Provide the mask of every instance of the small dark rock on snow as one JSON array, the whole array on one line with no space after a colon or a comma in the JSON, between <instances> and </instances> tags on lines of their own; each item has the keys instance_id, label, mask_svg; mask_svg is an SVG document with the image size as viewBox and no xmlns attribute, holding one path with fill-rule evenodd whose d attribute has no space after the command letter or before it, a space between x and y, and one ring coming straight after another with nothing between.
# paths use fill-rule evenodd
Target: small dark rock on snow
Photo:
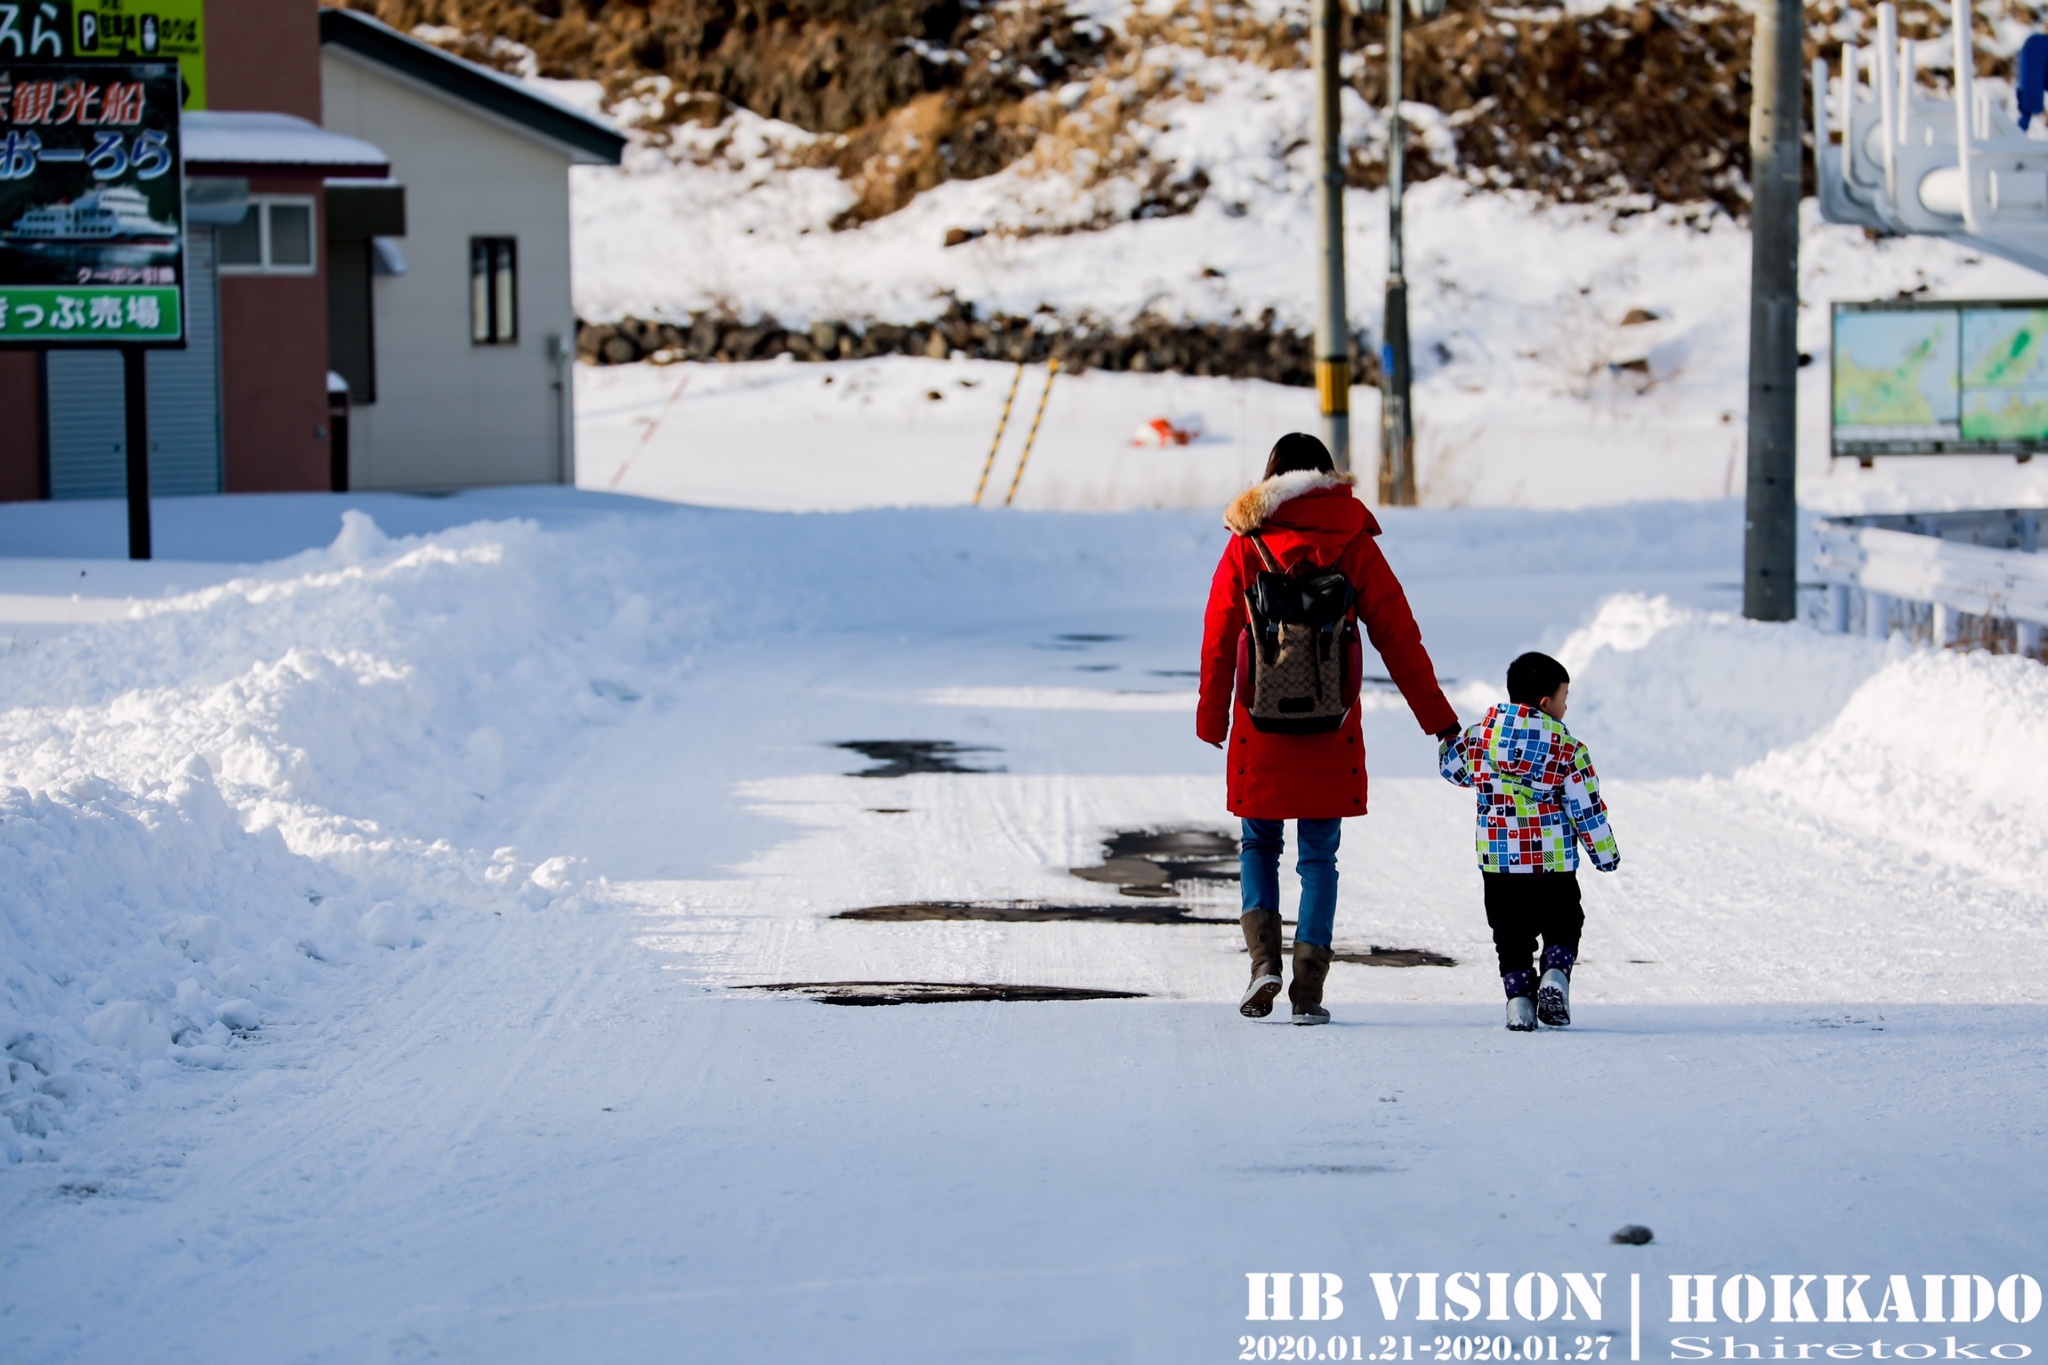
<instances>
[{"instance_id":1,"label":"small dark rock on snow","mask_svg":"<svg viewBox=\"0 0 2048 1365\"><path fill-rule=\"evenodd\" d=\"M1646 1226L1631 1224L1624 1226L1613 1233L1610 1239L1613 1243L1638 1246L1650 1243L1653 1238L1653 1231Z\"/></svg>"}]
</instances>

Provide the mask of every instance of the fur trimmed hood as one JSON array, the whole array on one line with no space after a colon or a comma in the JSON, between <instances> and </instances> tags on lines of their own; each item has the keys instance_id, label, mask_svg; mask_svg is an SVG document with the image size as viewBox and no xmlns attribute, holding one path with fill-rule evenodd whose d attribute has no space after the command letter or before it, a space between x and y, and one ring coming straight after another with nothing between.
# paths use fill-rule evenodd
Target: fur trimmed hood
<instances>
[{"instance_id":1,"label":"fur trimmed hood","mask_svg":"<svg viewBox=\"0 0 2048 1365\"><path fill-rule=\"evenodd\" d=\"M1274 476L1250 488L1233 500L1225 510L1224 523L1234 534L1243 535L1263 527L1283 504L1302 495L1327 489L1348 488L1355 483L1355 477L1348 473L1327 473L1310 470L1298 470Z\"/></svg>"}]
</instances>

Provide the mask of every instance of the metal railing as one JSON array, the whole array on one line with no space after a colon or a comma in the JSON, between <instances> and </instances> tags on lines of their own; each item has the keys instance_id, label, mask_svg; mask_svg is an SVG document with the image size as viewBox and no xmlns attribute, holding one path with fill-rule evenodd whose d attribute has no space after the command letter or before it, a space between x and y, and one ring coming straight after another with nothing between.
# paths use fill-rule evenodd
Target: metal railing
<instances>
[{"instance_id":1,"label":"metal railing","mask_svg":"<svg viewBox=\"0 0 2048 1365\"><path fill-rule=\"evenodd\" d=\"M1924 620L1928 640L1939 648L1968 643L2010 648L2026 656L2041 656L2043 627L2048 625L2048 557L2038 553L2043 512L2036 509L1871 515L1825 520L1818 527L1817 577L1828 586L1828 624L1839 634L1857 627L1874 638L1885 638L1898 629L1917 635Z\"/></svg>"}]
</instances>

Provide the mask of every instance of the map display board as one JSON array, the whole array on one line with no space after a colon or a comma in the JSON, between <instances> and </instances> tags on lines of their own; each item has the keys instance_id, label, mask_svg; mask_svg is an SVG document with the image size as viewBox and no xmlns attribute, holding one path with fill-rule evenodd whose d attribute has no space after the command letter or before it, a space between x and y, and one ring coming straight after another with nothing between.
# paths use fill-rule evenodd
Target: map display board
<instances>
[{"instance_id":1,"label":"map display board","mask_svg":"<svg viewBox=\"0 0 2048 1365\"><path fill-rule=\"evenodd\" d=\"M38 348L182 345L183 228L178 66L170 62L19 63L0 60L0 344Z\"/></svg>"},{"instance_id":2,"label":"map display board","mask_svg":"<svg viewBox=\"0 0 2048 1365\"><path fill-rule=\"evenodd\" d=\"M138 61L177 60L184 80L184 109L206 108L206 84L203 0L0 0L0 61L71 61L108 59Z\"/></svg>"},{"instance_id":3,"label":"map display board","mask_svg":"<svg viewBox=\"0 0 2048 1365\"><path fill-rule=\"evenodd\" d=\"M1928 302L1896 300L1877 303L1837 303L1832 315L1831 442L1833 455L1863 458L1889 454L2030 454L2048 450L2048 300Z\"/></svg>"}]
</instances>

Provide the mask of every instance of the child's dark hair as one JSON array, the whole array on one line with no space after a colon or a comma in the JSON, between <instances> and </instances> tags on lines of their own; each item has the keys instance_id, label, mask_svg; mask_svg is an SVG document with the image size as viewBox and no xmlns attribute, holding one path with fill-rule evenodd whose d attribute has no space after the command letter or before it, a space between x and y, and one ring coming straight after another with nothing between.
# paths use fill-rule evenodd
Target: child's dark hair
<instances>
[{"instance_id":1,"label":"child's dark hair","mask_svg":"<svg viewBox=\"0 0 2048 1365\"><path fill-rule=\"evenodd\" d=\"M1534 705L1556 693L1561 686L1570 683L1570 675L1562 664L1546 654L1531 651L1520 655L1508 667L1506 681L1510 701L1522 705Z\"/></svg>"},{"instance_id":2,"label":"child's dark hair","mask_svg":"<svg viewBox=\"0 0 2048 1365\"><path fill-rule=\"evenodd\" d=\"M1331 455L1321 440L1312 435L1296 432L1282 436L1272 449L1265 469L1264 478L1297 471L1333 472L1335 467Z\"/></svg>"}]
</instances>

